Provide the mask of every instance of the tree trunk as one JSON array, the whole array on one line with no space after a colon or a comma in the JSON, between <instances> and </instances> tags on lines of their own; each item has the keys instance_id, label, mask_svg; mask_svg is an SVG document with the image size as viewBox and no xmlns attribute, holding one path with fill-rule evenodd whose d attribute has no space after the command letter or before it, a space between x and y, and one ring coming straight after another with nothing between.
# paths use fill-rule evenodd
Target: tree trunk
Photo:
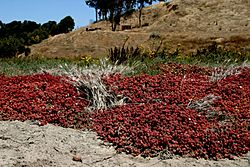
<instances>
[{"instance_id":1,"label":"tree trunk","mask_svg":"<svg viewBox=\"0 0 250 167\"><path fill-rule=\"evenodd\" d=\"M139 21L138 24L141 29L141 24L142 26L141 22L142 10L142 6L139 10L139 19L138 17Z\"/></svg>"},{"instance_id":2,"label":"tree trunk","mask_svg":"<svg viewBox=\"0 0 250 167\"><path fill-rule=\"evenodd\" d=\"M113 23L113 27L112 31L116 31L117 24L115 22Z\"/></svg>"},{"instance_id":3,"label":"tree trunk","mask_svg":"<svg viewBox=\"0 0 250 167\"><path fill-rule=\"evenodd\" d=\"M117 25L114 18L112 20L111 28L112 26L112 31L115 31L117 26Z\"/></svg>"},{"instance_id":4,"label":"tree trunk","mask_svg":"<svg viewBox=\"0 0 250 167\"><path fill-rule=\"evenodd\" d=\"M144 3L143 1L140 5L139 12L139 25L140 29L142 24L141 23L142 11L144 7Z\"/></svg>"},{"instance_id":5,"label":"tree trunk","mask_svg":"<svg viewBox=\"0 0 250 167\"><path fill-rule=\"evenodd\" d=\"M98 20L98 11L99 10L95 9L96 19L96 23Z\"/></svg>"}]
</instances>

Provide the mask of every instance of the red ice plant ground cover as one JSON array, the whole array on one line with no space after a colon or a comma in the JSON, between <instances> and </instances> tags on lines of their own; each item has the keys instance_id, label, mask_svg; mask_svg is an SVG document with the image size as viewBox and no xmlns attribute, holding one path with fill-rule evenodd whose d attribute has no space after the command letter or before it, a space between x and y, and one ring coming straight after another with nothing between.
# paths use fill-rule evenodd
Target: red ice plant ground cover
<instances>
[{"instance_id":1,"label":"red ice plant ground cover","mask_svg":"<svg viewBox=\"0 0 250 167\"><path fill-rule=\"evenodd\" d=\"M123 77L119 74L105 78L106 84L110 86L116 94L122 94L130 98L130 100L127 105L117 107L110 110L104 110L100 111L95 114L93 127L104 140L113 143L118 151L121 151L135 155L152 156L156 156L165 149L174 154L191 156L197 158L214 159L227 158L232 159L233 155L240 156L246 153L250 150L250 136L249 129L250 107L250 68L242 68L240 74L230 76L214 82L208 80L211 73L211 69L201 68L193 66L183 66L171 64L162 68L163 74L152 76L144 75L129 77ZM211 100L202 100L210 97L214 98Z\"/></svg>"},{"instance_id":2,"label":"red ice plant ground cover","mask_svg":"<svg viewBox=\"0 0 250 167\"><path fill-rule=\"evenodd\" d=\"M80 128L87 125L89 118L88 113L82 112L84 108L88 105L88 102L80 98L75 88L71 85L64 81L61 81L65 78L58 76L54 76L47 74L35 74L37 75L18 76L10 77L2 75L0 77L0 120L18 120L22 121L29 120L39 120L42 126L47 123L51 123L65 127L75 127Z\"/></svg>"},{"instance_id":3,"label":"red ice plant ground cover","mask_svg":"<svg viewBox=\"0 0 250 167\"><path fill-rule=\"evenodd\" d=\"M119 74L114 75L104 78L104 83L117 94L121 94L128 97L128 104L105 110L96 111L91 115L83 109L89 105L89 102L83 99L84 94L79 95L74 87L69 83L64 81L65 77L54 76L47 74L38 74L26 76L22 76L8 77L0 74L0 120L39 120L42 126L47 123L52 123L63 127L82 128L89 126L91 124L93 129L106 141L113 143L117 150L135 155L150 156L156 156L162 151L166 149L172 154L192 156L198 158L211 158L215 159L224 158L233 158L233 155L239 156L246 153L250 150L250 136L249 129L250 107L250 68L242 68L240 74L228 76L217 81L212 81L208 79L214 69L187 65L169 64L167 65L158 65L162 73L154 76L150 76L145 74L131 77L124 77ZM94 119L90 124L89 118Z\"/></svg>"}]
</instances>

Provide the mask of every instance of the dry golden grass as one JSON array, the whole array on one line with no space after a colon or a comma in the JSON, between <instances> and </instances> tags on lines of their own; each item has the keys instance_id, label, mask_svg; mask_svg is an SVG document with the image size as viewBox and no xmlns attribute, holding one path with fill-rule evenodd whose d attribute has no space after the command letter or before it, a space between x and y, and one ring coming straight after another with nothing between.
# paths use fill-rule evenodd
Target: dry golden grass
<instances>
[{"instance_id":1,"label":"dry golden grass","mask_svg":"<svg viewBox=\"0 0 250 167\"><path fill-rule=\"evenodd\" d=\"M142 24L147 24L150 26L145 26L141 28L134 28L131 30L121 31L119 26L117 32L111 32L110 23L103 21L93 24L87 26L89 28L101 28L101 30L93 31L86 31L86 27L83 27L67 34L63 34L55 36L43 41L42 43L32 46L31 56L48 57L66 57L71 58L89 55L95 57L102 57L107 55L109 47L122 46L126 39L129 38L126 44L128 46L154 47L159 43L159 39L163 41L163 46L165 46L171 50L175 50L178 45L186 53L194 51L198 48L206 46L215 41L222 45L226 46L227 48L236 49L250 50L250 1L248 0L190 0L172 0L172 2L167 4L163 3L150 6L143 9ZM133 27L138 27L138 12L136 11L131 15L121 19L121 25L129 24ZM156 34L162 38L153 39L149 37Z\"/></svg>"}]
</instances>

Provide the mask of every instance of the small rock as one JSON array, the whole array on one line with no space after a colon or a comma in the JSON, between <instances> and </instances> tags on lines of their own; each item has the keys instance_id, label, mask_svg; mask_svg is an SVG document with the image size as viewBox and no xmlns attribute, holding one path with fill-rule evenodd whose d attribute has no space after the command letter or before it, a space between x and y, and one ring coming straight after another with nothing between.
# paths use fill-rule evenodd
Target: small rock
<instances>
[{"instance_id":1,"label":"small rock","mask_svg":"<svg viewBox=\"0 0 250 167\"><path fill-rule=\"evenodd\" d=\"M220 44L225 42L225 38L218 38L214 40L217 44Z\"/></svg>"},{"instance_id":2,"label":"small rock","mask_svg":"<svg viewBox=\"0 0 250 167\"><path fill-rule=\"evenodd\" d=\"M77 155L74 155L72 159L74 160L72 161L82 162L82 158L81 158L80 154L75 154Z\"/></svg>"}]
</instances>

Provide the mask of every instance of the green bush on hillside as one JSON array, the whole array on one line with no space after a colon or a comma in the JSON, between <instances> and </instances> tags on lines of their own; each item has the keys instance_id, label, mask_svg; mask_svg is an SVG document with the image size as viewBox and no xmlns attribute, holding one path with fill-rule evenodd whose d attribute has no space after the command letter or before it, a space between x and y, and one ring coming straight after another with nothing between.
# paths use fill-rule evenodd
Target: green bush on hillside
<instances>
[{"instance_id":1,"label":"green bush on hillside","mask_svg":"<svg viewBox=\"0 0 250 167\"><path fill-rule=\"evenodd\" d=\"M25 53L26 56L29 52L29 50L27 49L27 45L28 46L39 43L43 40L48 38L51 35L56 35L62 33L67 33L73 30L73 29L75 25L73 18L69 16L67 16L58 23L58 24L54 21L49 21L45 23L42 25L32 21L27 21L25 20L24 22L18 21L13 21L9 23L5 24L0 21L0 58L8 58L13 57L19 54Z\"/></svg>"},{"instance_id":2,"label":"green bush on hillside","mask_svg":"<svg viewBox=\"0 0 250 167\"><path fill-rule=\"evenodd\" d=\"M21 41L16 38L12 37L8 37L10 38L5 38L1 40L0 41L0 58L10 58L15 56L19 53L22 53L26 51L25 47L21 42Z\"/></svg>"},{"instance_id":3,"label":"green bush on hillside","mask_svg":"<svg viewBox=\"0 0 250 167\"><path fill-rule=\"evenodd\" d=\"M197 53L193 53L188 56L189 59L197 61L208 64L219 64L229 61L236 63L241 63L249 60L250 58L250 54L245 52L240 52L236 51L228 50L222 47L221 47L215 43L212 43L212 44L205 48L198 49L196 52Z\"/></svg>"}]
</instances>

